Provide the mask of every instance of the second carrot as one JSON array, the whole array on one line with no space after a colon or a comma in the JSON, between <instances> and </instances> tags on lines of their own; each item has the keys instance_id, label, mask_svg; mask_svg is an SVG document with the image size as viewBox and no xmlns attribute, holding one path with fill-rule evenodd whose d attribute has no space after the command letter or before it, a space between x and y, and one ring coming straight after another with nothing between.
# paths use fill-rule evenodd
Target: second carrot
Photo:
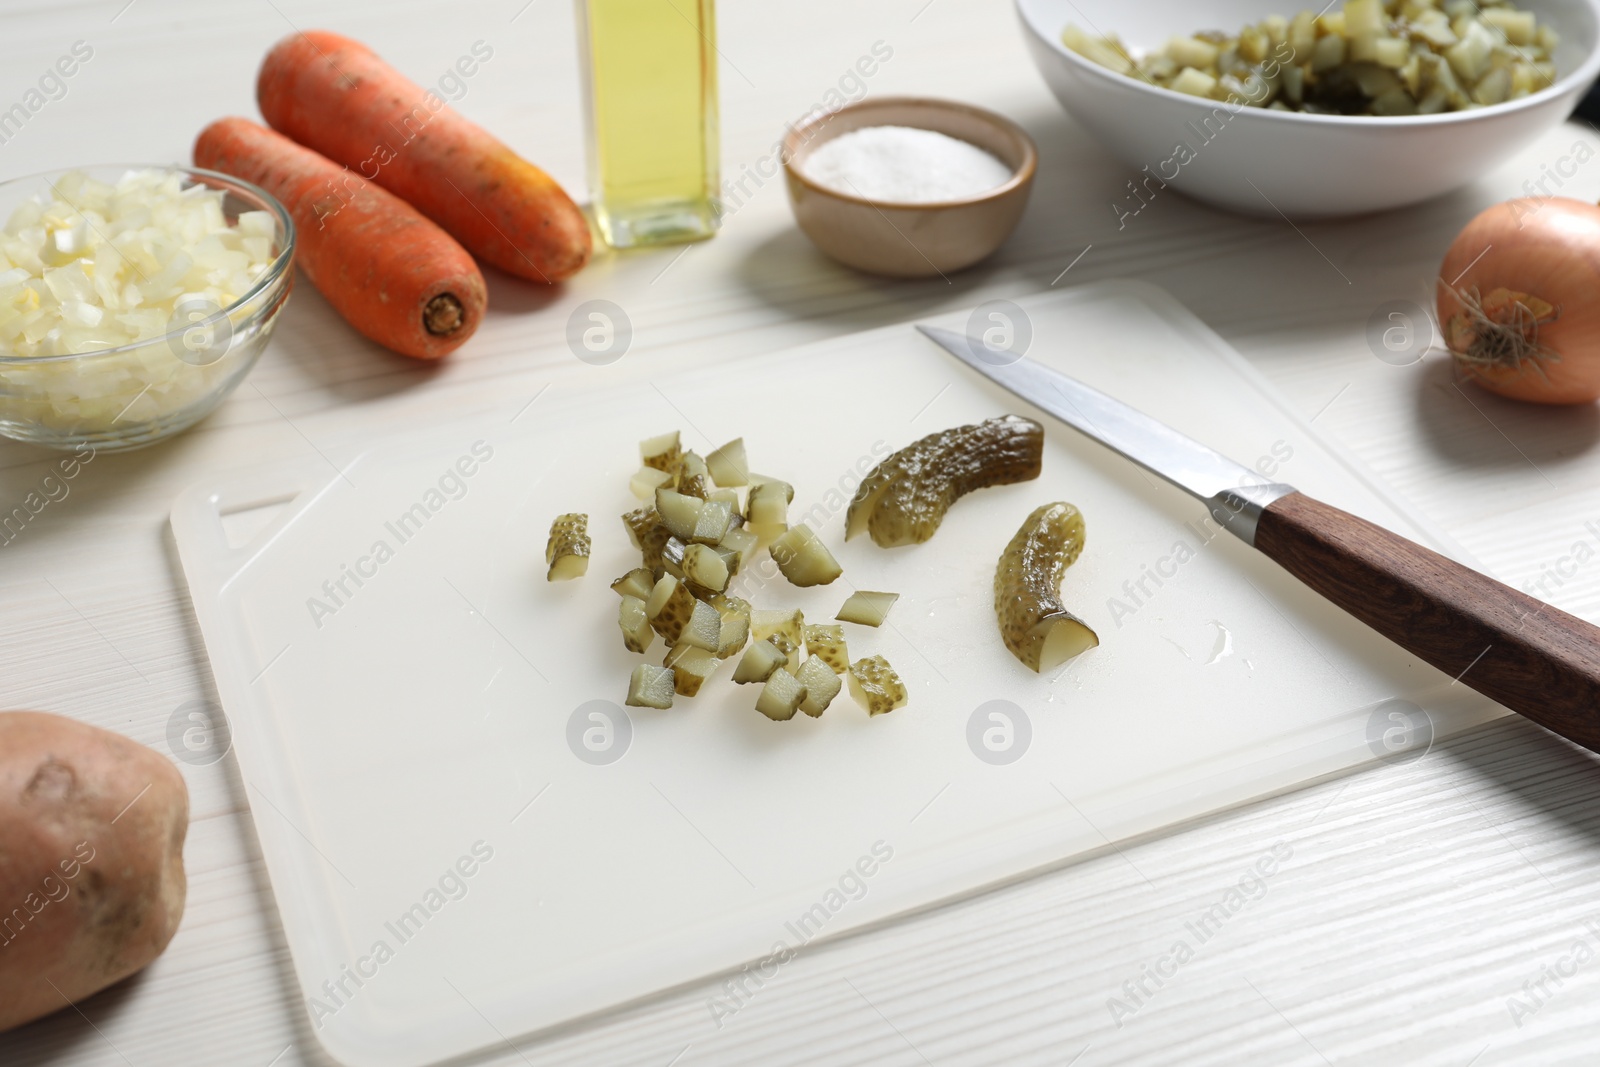
<instances>
[{"instance_id":1,"label":"second carrot","mask_svg":"<svg viewBox=\"0 0 1600 1067\"><path fill-rule=\"evenodd\" d=\"M424 91L359 42L326 31L314 30L286 37L269 52L258 75L257 96L262 113L271 127L400 196L452 234L476 257L514 275L545 283L556 283L579 271L589 259L592 242L586 218L557 182L487 132L450 109L437 94Z\"/></svg>"}]
</instances>

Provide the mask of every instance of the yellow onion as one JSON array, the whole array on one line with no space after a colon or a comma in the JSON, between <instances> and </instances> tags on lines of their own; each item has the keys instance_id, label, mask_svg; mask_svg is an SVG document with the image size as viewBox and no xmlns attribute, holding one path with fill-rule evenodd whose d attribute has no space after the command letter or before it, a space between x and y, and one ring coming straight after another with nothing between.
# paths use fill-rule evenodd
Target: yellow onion
<instances>
[{"instance_id":1,"label":"yellow onion","mask_svg":"<svg viewBox=\"0 0 1600 1067\"><path fill-rule=\"evenodd\" d=\"M1454 241L1441 266L1437 310L1445 342L1465 375L1492 392L1515 399L1543 404L1581 404L1600 400L1600 206L1566 198L1521 198L1492 206L1473 219Z\"/></svg>"}]
</instances>

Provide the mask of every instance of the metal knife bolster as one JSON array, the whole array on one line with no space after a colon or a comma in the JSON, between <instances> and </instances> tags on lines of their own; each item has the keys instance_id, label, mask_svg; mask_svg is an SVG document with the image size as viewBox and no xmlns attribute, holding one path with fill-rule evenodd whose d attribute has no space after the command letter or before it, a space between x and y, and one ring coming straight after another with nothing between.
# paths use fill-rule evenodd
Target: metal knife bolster
<instances>
[{"instance_id":1,"label":"metal knife bolster","mask_svg":"<svg viewBox=\"0 0 1600 1067\"><path fill-rule=\"evenodd\" d=\"M1261 514L1274 502L1297 491L1293 486L1281 483L1268 483L1225 490L1213 496L1206 502L1211 515L1218 524L1253 548Z\"/></svg>"}]
</instances>

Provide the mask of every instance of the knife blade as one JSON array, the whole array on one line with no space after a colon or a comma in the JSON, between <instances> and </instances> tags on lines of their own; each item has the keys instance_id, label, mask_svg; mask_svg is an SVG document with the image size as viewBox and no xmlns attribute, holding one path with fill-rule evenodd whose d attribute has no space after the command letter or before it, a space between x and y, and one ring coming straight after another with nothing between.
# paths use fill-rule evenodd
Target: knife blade
<instances>
[{"instance_id":1,"label":"knife blade","mask_svg":"<svg viewBox=\"0 0 1600 1067\"><path fill-rule=\"evenodd\" d=\"M1043 411L1208 504L1217 521L1317 593L1401 647L1500 704L1593 751L1600 752L1600 629L1377 525L1309 497L1285 483L1262 483L1256 473L1138 410L1067 375L1025 358L995 358L995 350L954 331L920 325L916 328L970 368Z\"/></svg>"},{"instance_id":2,"label":"knife blade","mask_svg":"<svg viewBox=\"0 0 1600 1067\"><path fill-rule=\"evenodd\" d=\"M1256 472L1142 412L1074 378L1030 359L995 359L990 348L955 331L918 324L917 329L973 369L1028 402L1207 504L1217 523L1252 545L1261 509L1294 491L1293 486L1267 481Z\"/></svg>"}]
</instances>

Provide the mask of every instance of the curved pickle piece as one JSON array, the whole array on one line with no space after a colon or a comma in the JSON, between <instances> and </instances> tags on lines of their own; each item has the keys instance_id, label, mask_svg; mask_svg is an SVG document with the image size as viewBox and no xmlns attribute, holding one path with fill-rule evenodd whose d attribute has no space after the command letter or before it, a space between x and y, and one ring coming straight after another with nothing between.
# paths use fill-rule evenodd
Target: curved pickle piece
<instances>
[{"instance_id":1,"label":"curved pickle piece","mask_svg":"<svg viewBox=\"0 0 1600 1067\"><path fill-rule=\"evenodd\" d=\"M1000 557L995 578L995 608L1003 641L1012 653L1035 672L1048 671L1099 643L1097 635L1086 623L1066 610L1058 592L1066 571L1079 556L1085 543L1085 525L1081 513L1071 503L1057 502L1038 507L1023 524Z\"/></svg>"},{"instance_id":2,"label":"curved pickle piece","mask_svg":"<svg viewBox=\"0 0 1600 1067\"><path fill-rule=\"evenodd\" d=\"M936 532L950 506L961 497L977 489L1032 480L1040 476L1044 433L1040 423L1020 416L1011 415L932 434L888 457L866 477L848 507L846 540L867 531L879 547L893 547L926 542Z\"/></svg>"}]
</instances>

